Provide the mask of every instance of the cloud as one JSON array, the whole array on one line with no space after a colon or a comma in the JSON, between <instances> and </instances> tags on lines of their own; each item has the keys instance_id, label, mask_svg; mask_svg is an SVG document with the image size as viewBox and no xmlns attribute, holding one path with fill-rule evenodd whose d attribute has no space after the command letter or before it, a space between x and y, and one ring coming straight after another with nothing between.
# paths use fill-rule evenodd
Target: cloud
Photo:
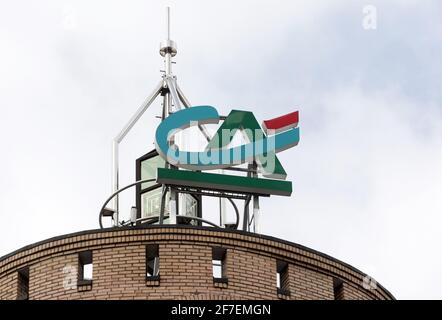
<instances>
[{"instance_id":1,"label":"cloud","mask_svg":"<svg viewBox=\"0 0 442 320\"><path fill-rule=\"evenodd\" d=\"M374 277L400 298L438 297L441 293L437 286L430 286L431 278L440 279L438 271L442 262L439 255L433 256L425 280L415 275L436 245L442 241L442 235L436 230L442 222L440 215L442 203L438 194L442 186L442 171L438 165L442 156L440 136L442 130L438 124L442 119L440 110L432 106L411 103L407 98L394 91L387 90L374 94L367 94L359 87L347 87L321 98L328 120L319 131L310 129L310 123L301 119L302 141L294 153L292 160L284 159L294 180L295 190L293 198L278 201L278 214L270 214L272 205L277 201L264 204L262 220L267 234L279 233L284 239L296 237L296 241L328 253L352 264ZM433 118L424 120L418 126L416 122L422 109L434 110ZM420 132L419 128L425 128L425 136Z\"/></svg>"},{"instance_id":2,"label":"cloud","mask_svg":"<svg viewBox=\"0 0 442 320\"><path fill-rule=\"evenodd\" d=\"M368 32L361 27L363 1L227 1L219 2L193 1L191 5L187 2L172 2L172 38L179 42L175 70L182 88L193 104L212 104L224 115L232 108L251 109L260 120L300 110L301 143L279 156L294 183L295 192L292 198L271 198L261 200L263 232L321 250L366 271L400 298L441 298L441 257L439 253L441 198L441 84L440 4L436 1L371 1L378 8L378 29ZM132 1L123 5L118 1L40 2L36 5L26 1L29 10L23 11L21 2L9 3L0 13L0 134L4 139L0 168L4 168L0 186L0 217L5 226L0 238L0 256L29 243L68 232L96 228L98 210L110 191L110 142L158 82L163 65L158 52L158 42L164 38L164 2ZM121 145L121 185L134 181L134 160L153 148L153 137L160 106L158 101L148 111ZM127 214L133 203L133 193L122 197L122 206ZM217 202L208 201L209 208Z\"/></svg>"}]
</instances>

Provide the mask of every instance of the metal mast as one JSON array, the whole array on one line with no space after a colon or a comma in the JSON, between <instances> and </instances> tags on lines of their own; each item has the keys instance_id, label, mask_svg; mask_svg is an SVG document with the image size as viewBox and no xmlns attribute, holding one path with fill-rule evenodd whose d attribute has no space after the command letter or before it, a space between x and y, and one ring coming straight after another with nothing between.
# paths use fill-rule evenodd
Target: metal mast
<instances>
[{"instance_id":1,"label":"metal mast","mask_svg":"<svg viewBox=\"0 0 442 320\"><path fill-rule=\"evenodd\" d=\"M119 226L119 201L118 197L119 183L119 145L147 109L155 100L159 95L163 95L163 102L162 119L166 118L170 113L176 110L180 110L183 106L188 109L191 105L185 96L182 90L177 86L176 78L172 72L172 59L177 53L177 47L175 42L170 39L170 7L166 7L166 33L167 39L161 42L159 53L164 59L165 68L163 77L159 83L150 95L146 99L116 137L112 140L112 175L111 179L113 198L111 208L106 208L103 213L103 216L112 216L114 226ZM176 223L176 191L170 192L170 223ZM211 139L205 127L201 125L199 128L207 140Z\"/></svg>"},{"instance_id":2,"label":"metal mast","mask_svg":"<svg viewBox=\"0 0 442 320\"><path fill-rule=\"evenodd\" d=\"M165 70L163 86L164 90L162 119L164 120L170 113L174 111L173 109L181 110L181 105L176 90L176 77L173 76L172 71L172 59L177 53L176 43L170 39L170 8L166 7L166 29L167 39L160 43L160 55L164 58ZM172 224L176 224L177 207L178 196L176 192L173 188L170 188L169 197L169 222ZM162 197L161 211L160 215L164 215L164 197ZM167 191L167 187L163 185L163 195ZM174 100L172 104L172 95ZM171 167L167 163L166 166Z\"/></svg>"},{"instance_id":3,"label":"metal mast","mask_svg":"<svg viewBox=\"0 0 442 320\"><path fill-rule=\"evenodd\" d=\"M146 99L116 137L112 140L112 194L105 203L101 209L99 219L100 227L103 228L102 221L102 217L111 217L113 221L113 226L116 227L131 224L133 225L144 218L137 219L136 214L136 208L132 208L130 221L124 222L120 222L119 217L119 193L131 187L147 182L155 181L155 179L141 180L119 189L119 145L147 109L155 100L158 96L162 95L162 112L161 119L163 120L168 117L171 113L178 111L183 107L190 108L191 104L178 85L176 76L172 73L172 58L176 56L177 52L177 48L176 44L170 37L170 8L166 7L166 39L160 43L160 48L159 53L164 59L164 72L161 79L156 87L153 91ZM220 197L220 226L227 228L233 226L237 229L239 222L239 211L233 199L240 199L245 200L243 220L243 230L250 231L252 223L255 232L259 232L259 194L239 195L235 195L228 192L216 192L192 191L163 183L162 188L161 207L158 221L160 224L164 223L165 215L166 196L169 196L169 207L168 218L170 224L177 224L178 193L188 193L195 194L201 197L202 195ZM234 209L236 214L236 224L226 224L226 200L228 200ZM253 167L248 170L244 170L237 168L228 168L225 170L243 171L247 172L248 176L257 176L257 169L255 163ZM207 130L204 125L197 126L209 143L211 138ZM192 217L193 220L206 223L210 225L217 226L209 221L205 220L200 217ZM252 200L253 214L250 216L249 212L249 205ZM166 162L166 168L171 169L179 169ZM176 141L170 141L171 145ZM106 207L108 203L112 207Z\"/></svg>"}]
</instances>

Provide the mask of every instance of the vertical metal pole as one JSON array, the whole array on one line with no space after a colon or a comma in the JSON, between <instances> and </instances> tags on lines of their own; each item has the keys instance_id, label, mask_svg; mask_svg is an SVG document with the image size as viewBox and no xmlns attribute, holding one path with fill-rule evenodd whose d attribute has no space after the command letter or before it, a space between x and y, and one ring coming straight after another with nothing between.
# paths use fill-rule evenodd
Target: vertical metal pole
<instances>
[{"instance_id":1,"label":"vertical metal pole","mask_svg":"<svg viewBox=\"0 0 442 320\"><path fill-rule=\"evenodd\" d=\"M162 190L161 203L159 219L159 224L162 225L164 221L165 202L165 199L167 191L167 187L164 185L162 185Z\"/></svg>"},{"instance_id":2,"label":"vertical metal pole","mask_svg":"<svg viewBox=\"0 0 442 320\"><path fill-rule=\"evenodd\" d=\"M177 197L177 193L174 188L170 188L170 192L169 209L169 224L177 224L177 203L176 199Z\"/></svg>"},{"instance_id":3,"label":"vertical metal pole","mask_svg":"<svg viewBox=\"0 0 442 320\"><path fill-rule=\"evenodd\" d=\"M244 207L243 220L243 231L249 231L249 205L251 197L252 196L248 196L246 200L245 201Z\"/></svg>"},{"instance_id":4,"label":"vertical metal pole","mask_svg":"<svg viewBox=\"0 0 442 320\"><path fill-rule=\"evenodd\" d=\"M167 110L166 112L167 106L166 97L164 94L163 98L162 107L162 120L164 120L167 116Z\"/></svg>"},{"instance_id":5,"label":"vertical metal pole","mask_svg":"<svg viewBox=\"0 0 442 320\"><path fill-rule=\"evenodd\" d=\"M259 223L260 213L259 200L259 196L255 195L253 197L253 213L254 231L255 233L259 233L260 232ZM254 171L252 175L253 177L257 177L258 176L257 171L257 163L255 162L253 162L253 171Z\"/></svg>"},{"instance_id":6,"label":"vertical metal pole","mask_svg":"<svg viewBox=\"0 0 442 320\"><path fill-rule=\"evenodd\" d=\"M225 220L227 219L226 214L226 200L227 199L219 197L220 215L220 226L224 227L227 221ZM224 170L221 170L220 173L223 174L224 174Z\"/></svg>"},{"instance_id":7,"label":"vertical metal pole","mask_svg":"<svg viewBox=\"0 0 442 320\"><path fill-rule=\"evenodd\" d=\"M163 224L164 220L165 211L166 205L165 207L166 198L167 188L163 183L162 188L162 194L161 201L160 214L159 223L160 225ZM163 96L162 111L162 120L164 120L167 116L167 102L166 95ZM165 166L166 169L167 167L168 169L169 165L166 161Z\"/></svg>"},{"instance_id":8,"label":"vertical metal pole","mask_svg":"<svg viewBox=\"0 0 442 320\"><path fill-rule=\"evenodd\" d=\"M253 197L253 208L254 226L254 232L256 233L260 233L260 228L259 223L260 213L259 200L259 196L255 195Z\"/></svg>"},{"instance_id":9,"label":"vertical metal pole","mask_svg":"<svg viewBox=\"0 0 442 320\"><path fill-rule=\"evenodd\" d=\"M249 195L245 201L244 206L243 226L243 230L246 231L250 231L250 218L249 207L250 201L252 198L253 197ZM253 169L253 165L249 164L248 163L248 168L247 177L251 177L252 175L250 171Z\"/></svg>"},{"instance_id":10,"label":"vertical metal pole","mask_svg":"<svg viewBox=\"0 0 442 320\"><path fill-rule=\"evenodd\" d=\"M172 60L171 62L172 57L170 51L167 51L165 55L165 82L169 89L165 95L165 108L166 112L165 113L167 117L172 111L173 113L172 106L172 99L170 91L174 89L167 85L167 81L166 79L172 76L172 69L171 71ZM177 224L176 214L177 216L177 193L174 188L170 188L169 195L169 224ZM166 24L167 32L167 40L170 41L170 7L167 7L166 10L167 20Z\"/></svg>"},{"instance_id":11,"label":"vertical metal pole","mask_svg":"<svg viewBox=\"0 0 442 320\"><path fill-rule=\"evenodd\" d=\"M166 76L170 76L171 74L171 54L168 50L165 55L165 70ZM167 20L166 24L167 32L167 40L170 41L170 7L168 7L166 8Z\"/></svg>"},{"instance_id":12,"label":"vertical metal pole","mask_svg":"<svg viewBox=\"0 0 442 320\"><path fill-rule=\"evenodd\" d=\"M177 209L177 193L175 189L174 188L170 188L169 195L169 224L176 224L177 222L177 217L176 219L177 212L176 207ZM165 96L166 106L166 113L169 114L172 112L171 96L170 92L170 88L169 87L169 92L167 92ZM170 54L166 54L166 64L168 63L170 64ZM167 75L167 70L169 69L170 72L170 65L169 68L166 67L166 77ZM167 62L167 57L169 57L169 62ZM174 143L172 140L170 143Z\"/></svg>"},{"instance_id":13,"label":"vertical metal pole","mask_svg":"<svg viewBox=\"0 0 442 320\"><path fill-rule=\"evenodd\" d=\"M118 192L117 191L119 187L119 165L118 161L119 155L119 145L118 141L114 140L112 142L112 193ZM113 224L114 226L118 226L119 216L119 199L117 194L113 199L113 207L114 211L113 218Z\"/></svg>"},{"instance_id":14,"label":"vertical metal pole","mask_svg":"<svg viewBox=\"0 0 442 320\"><path fill-rule=\"evenodd\" d=\"M167 18L167 40L170 40L170 7L168 7L166 8Z\"/></svg>"},{"instance_id":15,"label":"vertical metal pole","mask_svg":"<svg viewBox=\"0 0 442 320\"><path fill-rule=\"evenodd\" d=\"M223 220L222 216L221 203L221 198L219 198L219 211L220 209L219 214L219 224L222 228L223 226Z\"/></svg>"}]
</instances>

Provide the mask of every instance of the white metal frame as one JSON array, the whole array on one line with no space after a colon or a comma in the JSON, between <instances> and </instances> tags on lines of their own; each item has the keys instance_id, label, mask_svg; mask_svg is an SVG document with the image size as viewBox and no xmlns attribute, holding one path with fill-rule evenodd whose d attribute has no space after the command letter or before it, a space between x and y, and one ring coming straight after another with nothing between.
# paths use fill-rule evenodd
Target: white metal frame
<instances>
[{"instance_id":1,"label":"white metal frame","mask_svg":"<svg viewBox=\"0 0 442 320\"><path fill-rule=\"evenodd\" d=\"M166 21L167 39L160 44L160 55L164 57L165 71L162 79L151 93L146 99L112 142L112 176L111 180L112 188L112 193L116 194L112 201L112 208L106 210L113 212L113 226L119 226L119 201L118 197L119 183L119 145L137 122L159 95L163 95L163 102L162 119L166 118L170 113L182 109L183 105L186 109L192 106L177 83L177 79L172 72L172 58L177 54L176 43L170 39L170 8L167 6L167 17ZM169 193L170 194L169 205L169 222L176 225L176 210L177 192L172 188ZM259 198L256 194L253 198L253 218L254 231L258 233ZM221 225L225 224L225 198L220 198L220 211ZM204 125L199 125L199 129L208 141L212 138Z\"/></svg>"}]
</instances>

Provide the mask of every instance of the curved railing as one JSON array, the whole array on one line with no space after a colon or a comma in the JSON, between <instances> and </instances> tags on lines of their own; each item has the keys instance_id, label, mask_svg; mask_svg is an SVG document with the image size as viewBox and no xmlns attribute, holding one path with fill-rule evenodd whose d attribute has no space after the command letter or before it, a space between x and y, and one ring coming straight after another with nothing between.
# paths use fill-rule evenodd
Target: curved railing
<instances>
[{"instance_id":1,"label":"curved railing","mask_svg":"<svg viewBox=\"0 0 442 320\"><path fill-rule=\"evenodd\" d=\"M154 179L145 179L143 180L139 180L124 187L120 189L115 192L106 200L101 208L99 215L99 222L100 228L103 228L102 218L104 214L110 210L106 208L107 204L116 196L122 192L130 188L144 183L157 181ZM161 214L159 215L142 218L139 218L134 221L130 220L125 222L121 222L117 221L117 226L129 226L134 225L137 223L153 223L158 222L162 225L164 217L165 218L170 216L168 215ZM217 228L221 228L221 226L209 221L199 217L191 216L187 216L177 215L177 219L184 220L193 220L205 223ZM227 198L232 205L235 211L236 217L236 222L233 227L234 229L238 228L240 217L238 208L232 199ZM162 198L161 212L164 212L164 199L167 192L166 187L163 191Z\"/></svg>"}]
</instances>

